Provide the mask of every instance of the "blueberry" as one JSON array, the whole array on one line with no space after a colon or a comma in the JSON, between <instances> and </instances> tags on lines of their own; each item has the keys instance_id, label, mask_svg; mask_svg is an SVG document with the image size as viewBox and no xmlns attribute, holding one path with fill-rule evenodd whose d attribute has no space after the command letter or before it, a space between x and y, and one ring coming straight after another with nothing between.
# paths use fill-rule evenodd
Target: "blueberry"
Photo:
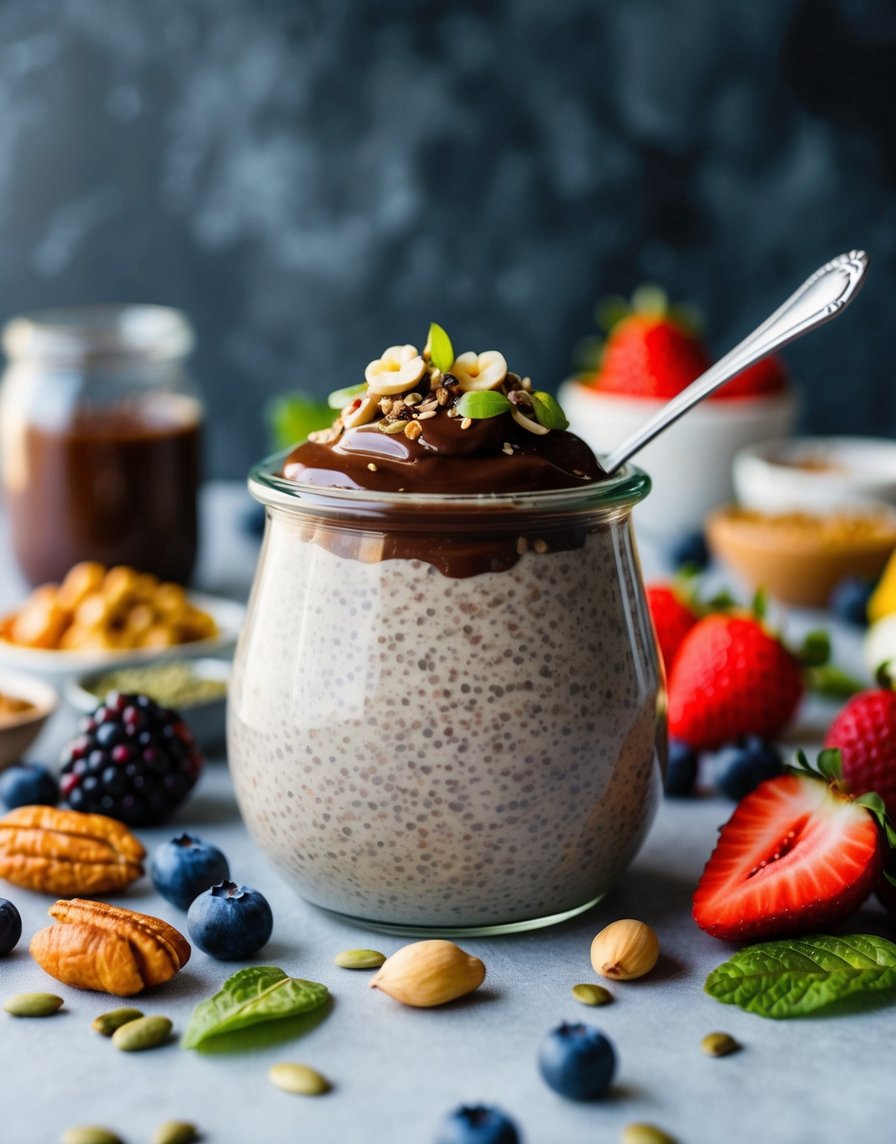
<instances>
[{"instance_id":1,"label":"blueberry","mask_svg":"<svg viewBox=\"0 0 896 1144\"><path fill-rule=\"evenodd\" d=\"M150 876L157 891L168 901L185 912L195 898L214 884L229 879L229 867L227 859L219 849L197 837L185 833L162 844L153 853L150 863Z\"/></svg>"},{"instance_id":2,"label":"blueberry","mask_svg":"<svg viewBox=\"0 0 896 1144\"><path fill-rule=\"evenodd\" d=\"M440 1124L434 1144L520 1144L520 1135L514 1122L498 1108L481 1105L474 1106L462 1106L447 1114Z\"/></svg>"},{"instance_id":3,"label":"blueberry","mask_svg":"<svg viewBox=\"0 0 896 1144\"><path fill-rule=\"evenodd\" d=\"M20 939L22 931L22 921L18 910L13 903L0 897L0 956L5 955L12 951Z\"/></svg>"},{"instance_id":4,"label":"blueberry","mask_svg":"<svg viewBox=\"0 0 896 1144\"><path fill-rule=\"evenodd\" d=\"M873 581L860 577L848 577L838 583L830 596L829 606L834 616L848 624L858 627L868 626L867 607L875 586Z\"/></svg>"},{"instance_id":5,"label":"blueberry","mask_svg":"<svg viewBox=\"0 0 896 1144\"><path fill-rule=\"evenodd\" d=\"M595 1100L606 1093L615 1072L616 1056L611 1042L598 1028L581 1023L569 1024L564 1022L545 1037L539 1049L538 1064L542 1076L548 1085L560 1095L575 1100Z\"/></svg>"},{"instance_id":6,"label":"blueberry","mask_svg":"<svg viewBox=\"0 0 896 1144\"><path fill-rule=\"evenodd\" d=\"M672 567L677 569L689 566L701 570L709 564L710 554L703 531L687 532L670 543L667 549L667 557Z\"/></svg>"},{"instance_id":7,"label":"blueberry","mask_svg":"<svg viewBox=\"0 0 896 1144\"><path fill-rule=\"evenodd\" d=\"M738 802L765 780L781 774L783 770L783 763L780 753L774 745L756 736L746 736L721 752L717 760L718 772L715 785L724 796Z\"/></svg>"},{"instance_id":8,"label":"blueberry","mask_svg":"<svg viewBox=\"0 0 896 1144\"><path fill-rule=\"evenodd\" d=\"M220 960L242 960L251 957L265 945L271 936L273 925L272 912L266 899L256 890L225 880L202 893L194 899L188 910L187 924L190 937L204 952Z\"/></svg>"},{"instance_id":9,"label":"blueberry","mask_svg":"<svg viewBox=\"0 0 896 1144\"><path fill-rule=\"evenodd\" d=\"M667 765L664 790L667 796L679 797L691 795L694 790L698 772L698 755L685 742L672 738L669 742Z\"/></svg>"},{"instance_id":10,"label":"blueberry","mask_svg":"<svg viewBox=\"0 0 896 1144\"><path fill-rule=\"evenodd\" d=\"M9 767L0 776L0 798L9 810L28 805L57 805L59 798L59 789L57 780L47 767L37 763L19 763Z\"/></svg>"}]
</instances>

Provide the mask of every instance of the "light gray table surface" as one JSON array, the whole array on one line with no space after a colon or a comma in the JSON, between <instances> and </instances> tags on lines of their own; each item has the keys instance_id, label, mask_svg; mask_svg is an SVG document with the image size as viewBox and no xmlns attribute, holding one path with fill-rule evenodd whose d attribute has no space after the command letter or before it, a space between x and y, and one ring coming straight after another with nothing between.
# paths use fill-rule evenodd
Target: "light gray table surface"
<instances>
[{"instance_id":1,"label":"light gray table surface","mask_svg":"<svg viewBox=\"0 0 896 1144\"><path fill-rule=\"evenodd\" d=\"M138 832L149 849L183 829L194 830L226 851L235 878L262 890L274 907L275 935L256 960L329 985L334 998L329 1015L304 1036L230 1053L185 1052L174 1042L150 1053L125 1055L90 1030L91 1018L116 1004L110 997L56 985L28 956L27 939L46 922L47 896L1 885L23 914L24 935L17 951L0 961L1 993L50 989L63 994L66 1007L53 1019L25 1021L0 1014L0 1143L55 1144L66 1125L98 1122L118 1131L127 1144L150 1141L154 1126L166 1118L191 1118L211 1144L305 1141L315 1144L429 1144L441 1115L461 1103L497 1103L516 1119L526 1144L617 1142L626 1123L646 1120L662 1126L682 1144L797 1144L896 1139L896 1103L891 1086L896 1011L884 1004L853 1015L773 1022L721 1005L703 993L703 980L734 948L700 933L690 918L690 894L731 805L712 795L664 802L642 851L614 891L593 911L556 928L510 937L462 940L487 966L487 982L475 995L440 1010L410 1010L368 986L369 975L336 969L331 958L341 949L368 945L390 954L408 939L375 934L334 919L296 898L254 846L240 822L223 757L212 759L195 794L168 825ZM569 1103L546 1088L535 1068L536 1049L544 1034L562 1019L588 1021L602 1028L617 1046L618 1072L609 1097L594 1104ZM595 979L589 964L590 940L601 927L619 917L639 917L655 927L664 950L657 970L641 981L613 986L614 1004L588 1010L571 999L572 984ZM249 502L240 485L218 483L204 491L205 538L198 584L205 590L246 598L258 544L238 527ZM168 1014L181 1033L195 1004L215 991L237 965L219 963L197 950L175 980L140 997L144 1012ZM283 1059L312 1063L333 1081L333 1091L317 1100L287 1095L269 1085L268 1066ZM185 927L185 916L162 900L145 877L119 902ZM15 604L22 592L0 516L0 608ZM54 762L73 724L72 714L58 714L31 755ZM802 712L793 740L816 742L834 709L809 701ZM700 1039L711 1030L729 1030L745 1047L736 1056L711 1060L700 1051ZM883 911L870 902L850 926L855 930L890 933ZM857 638L837 630L838 658L847 666L859 663ZM788 629L797 632L818 617L794 616ZM658 571L657 560L642 543L647 571Z\"/></svg>"}]
</instances>

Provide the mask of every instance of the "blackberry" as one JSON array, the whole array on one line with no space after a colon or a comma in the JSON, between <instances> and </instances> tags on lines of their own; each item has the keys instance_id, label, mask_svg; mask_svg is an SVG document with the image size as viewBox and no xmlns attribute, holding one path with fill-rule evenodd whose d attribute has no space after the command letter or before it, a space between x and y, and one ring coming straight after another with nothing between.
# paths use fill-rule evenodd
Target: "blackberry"
<instances>
[{"instance_id":1,"label":"blackberry","mask_svg":"<svg viewBox=\"0 0 896 1144\"><path fill-rule=\"evenodd\" d=\"M60 786L63 799L71 809L107 815L132 826L159 824L182 802L197 782L204 761L189 729L175 710L161 707L146 695L109 693L94 713L81 721L78 734L63 751Z\"/></svg>"}]
</instances>

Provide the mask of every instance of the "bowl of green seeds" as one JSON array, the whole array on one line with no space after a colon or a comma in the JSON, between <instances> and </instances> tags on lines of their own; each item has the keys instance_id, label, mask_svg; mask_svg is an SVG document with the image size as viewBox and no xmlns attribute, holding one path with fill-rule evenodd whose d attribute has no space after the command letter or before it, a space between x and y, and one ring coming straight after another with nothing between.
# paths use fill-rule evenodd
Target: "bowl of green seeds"
<instances>
[{"instance_id":1,"label":"bowl of green seeds","mask_svg":"<svg viewBox=\"0 0 896 1144\"><path fill-rule=\"evenodd\" d=\"M162 706L179 712L202 748L208 752L223 745L225 735L227 688L232 664L227 658L210 658L163 660L158 662L96 671L73 677L65 684L65 697L71 705L85 714L92 714L111 690L125 694L145 694Z\"/></svg>"}]
</instances>

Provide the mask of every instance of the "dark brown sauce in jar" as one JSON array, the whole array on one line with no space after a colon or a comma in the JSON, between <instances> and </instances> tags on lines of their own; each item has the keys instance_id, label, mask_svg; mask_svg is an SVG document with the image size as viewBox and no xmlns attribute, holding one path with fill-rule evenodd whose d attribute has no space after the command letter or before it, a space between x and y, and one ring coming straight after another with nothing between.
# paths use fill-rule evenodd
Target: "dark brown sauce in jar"
<instances>
[{"instance_id":1,"label":"dark brown sauce in jar","mask_svg":"<svg viewBox=\"0 0 896 1144\"><path fill-rule=\"evenodd\" d=\"M122 564L185 584L192 574L197 550L197 498L200 470L201 403L185 365L194 338L185 315L164 306L83 306L14 317L3 329L3 344L8 360L0 396L0 460L13 549L25 577L33 584L61 581L75 563L94 560L107 566Z\"/></svg>"},{"instance_id":2,"label":"dark brown sauce in jar","mask_svg":"<svg viewBox=\"0 0 896 1144\"><path fill-rule=\"evenodd\" d=\"M49 429L35 423L24 429L20 458L23 479L7 488L7 506L10 517L14 549L23 572L32 584L62 580L69 568L80 560L94 560L107 565L126 564L168 580L188 583L195 563L197 544L197 493L200 469L200 423L198 407L187 399L168 401L168 411L155 407L150 417L128 410L81 412L65 428Z\"/></svg>"}]
</instances>

